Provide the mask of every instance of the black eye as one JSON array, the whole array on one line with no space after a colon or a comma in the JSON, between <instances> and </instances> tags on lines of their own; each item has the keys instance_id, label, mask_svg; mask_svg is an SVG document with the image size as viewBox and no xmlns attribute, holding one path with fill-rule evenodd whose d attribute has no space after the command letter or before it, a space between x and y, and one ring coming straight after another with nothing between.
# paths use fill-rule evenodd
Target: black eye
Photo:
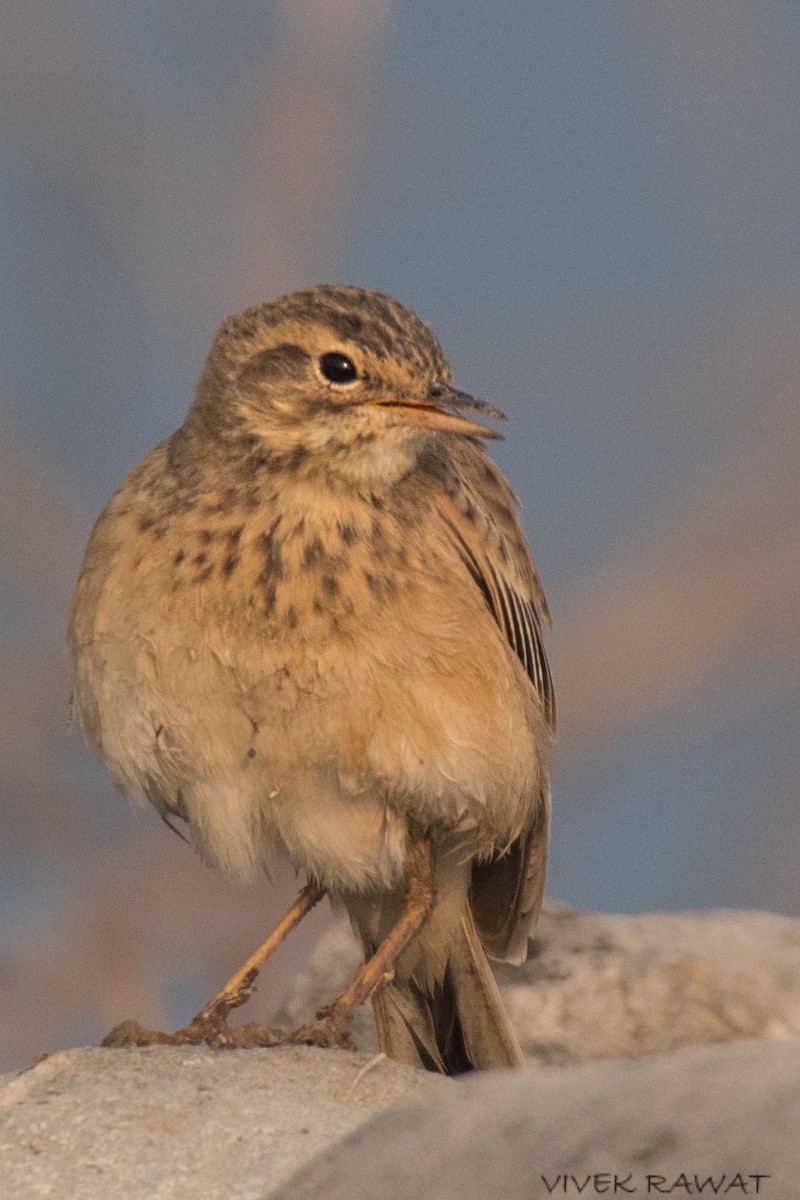
<instances>
[{"instance_id":1,"label":"black eye","mask_svg":"<svg viewBox=\"0 0 800 1200\"><path fill-rule=\"evenodd\" d=\"M330 352L323 355L320 359L320 368L324 377L332 383L341 384L353 382L358 376L357 368L351 359L341 352Z\"/></svg>"}]
</instances>

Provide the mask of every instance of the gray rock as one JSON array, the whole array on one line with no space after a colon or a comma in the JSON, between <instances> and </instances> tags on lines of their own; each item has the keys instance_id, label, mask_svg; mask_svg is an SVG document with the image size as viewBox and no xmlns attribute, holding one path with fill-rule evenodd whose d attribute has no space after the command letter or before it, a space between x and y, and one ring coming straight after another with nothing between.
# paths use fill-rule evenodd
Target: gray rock
<instances>
[{"instance_id":1,"label":"gray rock","mask_svg":"<svg viewBox=\"0 0 800 1200\"><path fill-rule=\"evenodd\" d=\"M41 1197L105 1200L252 1200L291 1176L300 1166L388 1106L449 1090L449 1081L383 1060L366 1070L372 1056L300 1047L236 1051L160 1047L128 1050L83 1049L57 1053L0 1087L0 1196L5 1200L37 1200Z\"/></svg>"},{"instance_id":2,"label":"gray rock","mask_svg":"<svg viewBox=\"0 0 800 1200\"><path fill-rule=\"evenodd\" d=\"M551 906L543 917L530 960L523 968L497 968L504 998L534 1067L453 1082L363 1054L300 1048L214 1052L203 1049L81 1050L55 1054L28 1072L0 1082L0 1199L99 1200L252 1200L266 1196L397 1200L421 1194L432 1199L613 1194L740 1195L786 1200L800 1191L800 921L758 913L694 913L610 918ZM359 957L346 926L325 937L282 1011L286 1024L298 1025L345 986ZM375 1034L366 1008L357 1034L366 1046Z\"/></svg>"},{"instance_id":3,"label":"gray rock","mask_svg":"<svg viewBox=\"0 0 800 1200\"><path fill-rule=\"evenodd\" d=\"M516 1072L490 1072L456 1082L450 1090L413 1111L383 1113L303 1170L275 1195L274 1200L455 1200L537 1200L548 1196L645 1195L697 1196L762 1196L769 1200L787 1200L800 1194L800 1045L750 1041L733 1046L696 1048L634 1063L617 1063L571 1068L531 1068Z\"/></svg>"},{"instance_id":4,"label":"gray rock","mask_svg":"<svg viewBox=\"0 0 800 1200\"><path fill-rule=\"evenodd\" d=\"M766 913L719 911L624 916L593 914L551 904L543 913L528 962L521 967L496 966L496 976L525 1054L534 1063L569 1065L620 1058L636 1059L691 1045L748 1039L800 1037L800 920ZM288 1027L299 1025L346 986L360 955L346 923L332 929L319 944L306 972L299 976L279 1016ZM356 1043L365 1050L375 1048L375 1034L368 1005L354 1031Z\"/></svg>"}]
</instances>

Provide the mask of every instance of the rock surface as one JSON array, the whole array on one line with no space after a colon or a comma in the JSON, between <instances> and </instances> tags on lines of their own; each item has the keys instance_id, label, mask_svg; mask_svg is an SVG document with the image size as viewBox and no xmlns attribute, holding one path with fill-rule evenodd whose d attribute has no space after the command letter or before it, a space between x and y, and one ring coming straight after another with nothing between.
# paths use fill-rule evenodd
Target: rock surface
<instances>
[{"instance_id":1,"label":"rock surface","mask_svg":"<svg viewBox=\"0 0 800 1200\"><path fill-rule=\"evenodd\" d=\"M156 1047L144 1050L78 1050L58 1053L16 1077L0 1079L0 1200L67 1197L71 1200L288 1200L429 1197L433 1200L611 1194L764 1196L771 1200L800 1196L800 922L770 914L720 912L611 917L552 907L544 914L530 960L523 968L498 967L498 980L532 1067L453 1081L418 1072L373 1055L299 1048L235 1051ZM284 1021L297 1025L344 986L358 956L349 930L339 927L325 938L283 1009ZM367 1008L356 1034L367 1047L375 1034Z\"/></svg>"},{"instance_id":2,"label":"rock surface","mask_svg":"<svg viewBox=\"0 0 800 1200\"><path fill-rule=\"evenodd\" d=\"M79 1050L55 1055L0 1090L0 1196L12 1200L67 1197L71 1200L304 1200L485 1200L532 1200L549 1195L611 1194L615 1174L621 1182L615 1195L758 1195L777 1200L797 1196L800 1167L800 1044L762 1041L685 1050L635 1063L594 1064L578 1068L540 1067L447 1081L390 1062L344 1052L300 1049L212 1052L195 1049Z\"/></svg>"},{"instance_id":3,"label":"rock surface","mask_svg":"<svg viewBox=\"0 0 800 1200\"><path fill-rule=\"evenodd\" d=\"M760 1196L768 1200L790 1200L800 1194L800 1044L749 1042L733 1046L700 1047L634 1063L592 1065L566 1070L552 1067L509 1072L490 1072L455 1082L449 1091L414 1111L384 1113L316 1161L277 1193L275 1200L440 1200L538 1200L547 1196L646 1195Z\"/></svg>"},{"instance_id":4,"label":"rock surface","mask_svg":"<svg viewBox=\"0 0 800 1200\"><path fill-rule=\"evenodd\" d=\"M192 1047L123 1050L82 1049L55 1054L0 1087L0 1196L5 1200L39 1200L40 1196L87 1200L258 1200L310 1159L392 1104L434 1095L453 1086L446 1080L383 1060L364 1072L374 1056L296 1047L265 1050L215 1051Z\"/></svg>"},{"instance_id":5,"label":"rock surface","mask_svg":"<svg viewBox=\"0 0 800 1200\"><path fill-rule=\"evenodd\" d=\"M543 912L528 962L521 967L495 967L503 998L526 1055L533 1063L570 1065L621 1058L635 1059L693 1045L756 1038L800 1037L800 921L770 913L717 911L624 916L597 914L551 905ZM300 1024L345 986L360 956L346 922L330 931L319 944L305 974L299 976L278 1018L289 1028ZM354 1034L357 1044L367 1050L377 1046L369 1006L365 1006Z\"/></svg>"}]
</instances>

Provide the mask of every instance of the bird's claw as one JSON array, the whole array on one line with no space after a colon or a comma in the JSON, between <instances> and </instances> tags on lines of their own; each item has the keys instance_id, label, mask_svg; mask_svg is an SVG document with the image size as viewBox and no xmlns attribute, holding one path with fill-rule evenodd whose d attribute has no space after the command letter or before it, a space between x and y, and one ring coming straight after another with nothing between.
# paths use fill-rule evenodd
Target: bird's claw
<instances>
[{"instance_id":1,"label":"bird's claw","mask_svg":"<svg viewBox=\"0 0 800 1200\"><path fill-rule=\"evenodd\" d=\"M349 1035L349 1018L331 1005L318 1011L315 1020L293 1031L280 1030L266 1025L252 1024L231 1027L224 1018L213 1020L199 1016L187 1026L172 1033L146 1029L133 1020L126 1020L117 1025L103 1040L101 1046L108 1048L124 1048L160 1045L200 1045L204 1043L213 1049L271 1047L282 1045L312 1045L324 1048L356 1049Z\"/></svg>"},{"instance_id":2,"label":"bird's claw","mask_svg":"<svg viewBox=\"0 0 800 1200\"><path fill-rule=\"evenodd\" d=\"M101 1046L105 1048L124 1048L160 1045L179 1045L198 1044L204 1040L200 1031L188 1026L171 1034L161 1031L151 1030L143 1027L135 1021L129 1019L121 1022L102 1039Z\"/></svg>"},{"instance_id":3,"label":"bird's claw","mask_svg":"<svg viewBox=\"0 0 800 1200\"><path fill-rule=\"evenodd\" d=\"M299 1028L289 1035L292 1044L313 1045L322 1048L335 1048L355 1051L356 1048L350 1037L349 1028L350 1022L348 1017L337 1011L334 1004L318 1011L315 1020Z\"/></svg>"}]
</instances>

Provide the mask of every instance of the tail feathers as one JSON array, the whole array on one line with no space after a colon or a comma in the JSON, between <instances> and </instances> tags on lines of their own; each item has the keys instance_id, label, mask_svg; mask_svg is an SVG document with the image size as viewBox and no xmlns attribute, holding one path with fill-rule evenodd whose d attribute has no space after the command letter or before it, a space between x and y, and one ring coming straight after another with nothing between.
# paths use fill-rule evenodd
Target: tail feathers
<instances>
[{"instance_id":1,"label":"tail feathers","mask_svg":"<svg viewBox=\"0 0 800 1200\"><path fill-rule=\"evenodd\" d=\"M462 918L448 951L448 959L443 978L430 989L425 988L412 977L408 982L391 982L372 995L380 1049L392 1059L449 1075L456 1075L477 1069L520 1066L523 1060L517 1040L504 1009L496 984L470 914Z\"/></svg>"},{"instance_id":2,"label":"tail feathers","mask_svg":"<svg viewBox=\"0 0 800 1200\"><path fill-rule=\"evenodd\" d=\"M408 985L386 984L373 994L372 999L379 1047L386 1055L394 1060L444 1074L450 1073L438 1045L432 1010L434 999L422 992L412 980Z\"/></svg>"}]
</instances>

